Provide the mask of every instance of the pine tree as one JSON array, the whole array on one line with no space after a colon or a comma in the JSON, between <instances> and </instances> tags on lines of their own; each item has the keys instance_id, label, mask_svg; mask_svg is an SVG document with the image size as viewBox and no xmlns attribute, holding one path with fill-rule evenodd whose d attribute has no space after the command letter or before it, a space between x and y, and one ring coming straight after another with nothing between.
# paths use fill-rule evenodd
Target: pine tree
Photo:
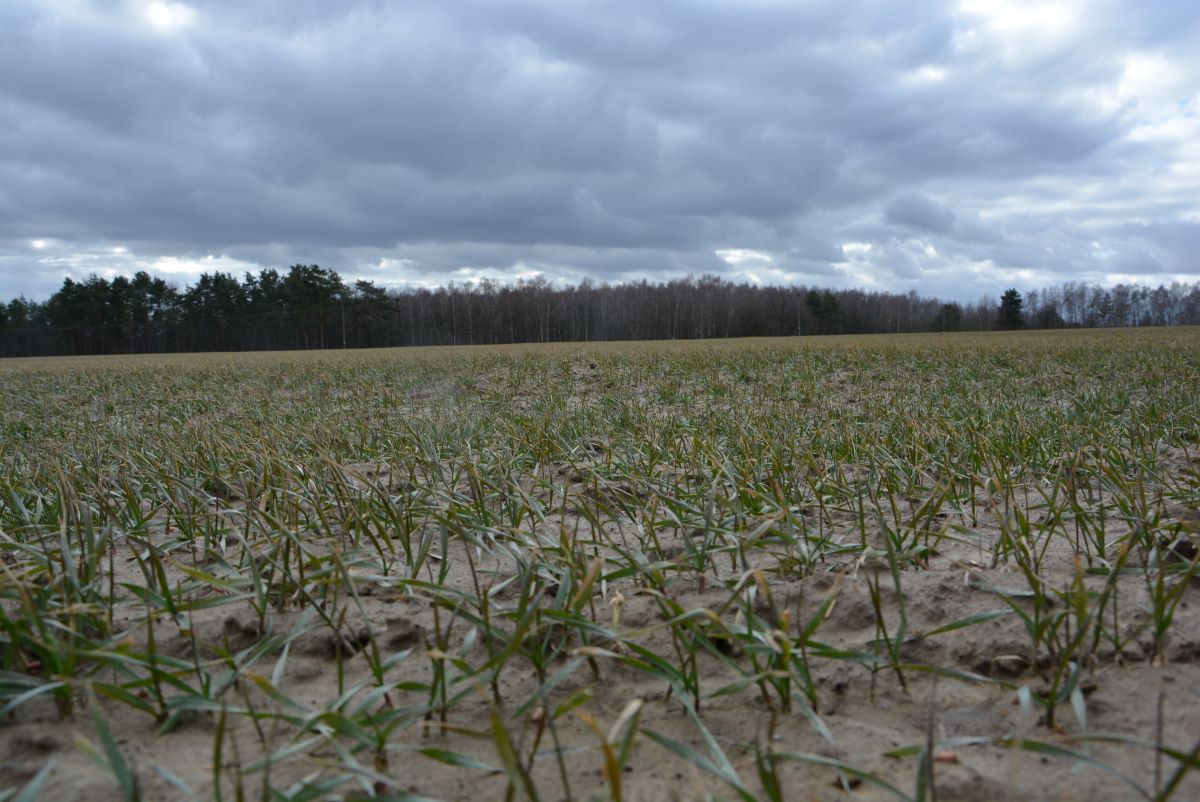
<instances>
[{"instance_id":1,"label":"pine tree","mask_svg":"<svg viewBox=\"0 0 1200 802\"><path fill-rule=\"evenodd\" d=\"M1000 305L997 325L1000 329L1009 330L1023 329L1025 323L1022 309L1023 301L1019 292L1015 288L1011 288L1003 294Z\"/></svg>"}]
</instances>

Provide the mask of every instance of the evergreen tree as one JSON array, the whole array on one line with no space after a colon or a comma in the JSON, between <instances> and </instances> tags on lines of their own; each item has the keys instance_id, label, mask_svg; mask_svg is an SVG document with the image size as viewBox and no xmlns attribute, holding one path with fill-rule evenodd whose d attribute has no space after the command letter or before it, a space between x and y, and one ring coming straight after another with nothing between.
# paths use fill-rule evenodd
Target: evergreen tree
<instances>
[{"instance_id":1,"label":"evergreen tree","mask_svg":"<svg viewBox=\"0 0 1200 802\"><path fill-rule=\"evenodd\" d=\"M830 323L837 315L839 308L838 298L831 292L827 290L823 291L811 290L807 293L805 302L810 310L813 317L818 323L818 330L823 333L827 331Z\"/></svg>"},{"instance_id":2,"label":"evergreen tree","mask_svg":"<svg viewBox=\"0 0 1200 802\"><path fill-rule=\"evenodd\" d=\"M1024 327L1023 302L1021 295L1015 288L1011 288L1003 294L1000 304L997 325L1001 330L1016 330Z\"/></svg>"},{"instance_id":3,"label":"evergreen tree","mask_svg":"<svg viewBox=\"0 0 1200 802\"><path fill-rule=\"evenodd\" d=\"M1049 304L1038 311L1033 320L1033 327L1040 329L1055 329L1064 327L1065 323L1058 310L1057 306L1053 304Z\"/></svg>"},{"instance_id":4,"label":"evergreen tree","mask_svg":"<svg viewBox=\"0 0 1200 802\"><path fill-rule=\"evenodd\" d=\"M953 332L960 329L962 317L962 308L956 303L947 303L942 304L938 312L930 322L930 331Z\"/></svg>"}]
</instances>

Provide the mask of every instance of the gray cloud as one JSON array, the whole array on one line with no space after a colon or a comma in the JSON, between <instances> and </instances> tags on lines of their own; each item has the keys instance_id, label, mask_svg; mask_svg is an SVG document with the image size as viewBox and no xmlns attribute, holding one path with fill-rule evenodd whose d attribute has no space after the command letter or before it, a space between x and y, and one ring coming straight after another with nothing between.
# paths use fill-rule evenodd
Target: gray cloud
<instances>
[{"instance_id":1,"label":"gray cloud","mask_svg":"<svg viewBox=\"0 0 1200 802\"><path fill-rule=\"evenodd\" d=\"M887 222L922 231L945 234L953 230L956 222L956 217L953 211L932 199L920 195L908 194L896 198L886 205L884 212L884 218Z\"/></svg>"},{"instance_id":2,"label":"gray cloud","mask_svg":"<svg viewBox=\"0 0 1200 802\"><path fill-rule=\"evenodd\" d=\"M1200 114L1200 15L1174 4L1087 0L1051 5L921 2L553 2L546 0L438 3L112 0L13 0L0 7L0 296L49 294L68 275L168 267L180 282L202 270L319 262L345 273L397 284L541 273L556 280L614 280L708 272L760 280L852 284L955 295L1025 282L1197 276Z\"/></svg>"}]
</instances>

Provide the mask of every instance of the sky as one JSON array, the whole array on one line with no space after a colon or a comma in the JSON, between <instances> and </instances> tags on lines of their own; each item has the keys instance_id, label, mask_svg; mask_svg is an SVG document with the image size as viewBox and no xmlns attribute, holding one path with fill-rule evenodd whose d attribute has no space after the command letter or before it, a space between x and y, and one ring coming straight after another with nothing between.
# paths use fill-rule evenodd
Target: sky
<instances>
[{"instance_id":1,"label":"sky","mask_svg":"<svg viewBox=\"0 0 1200 802\"><path fill-rule=\"evenodd\" d=\"M313 263L390 288L543 277L557 284L717 275L737 281L908 292L964 301L1072 281L1103 284L1200 281L1200 5L1188 0L796 0L407 0L4 0L0 5L0 298L46 299L68 277L129 275L142 269L185 287L203 272L243 272Z\"/></svg>"}]
</instances>

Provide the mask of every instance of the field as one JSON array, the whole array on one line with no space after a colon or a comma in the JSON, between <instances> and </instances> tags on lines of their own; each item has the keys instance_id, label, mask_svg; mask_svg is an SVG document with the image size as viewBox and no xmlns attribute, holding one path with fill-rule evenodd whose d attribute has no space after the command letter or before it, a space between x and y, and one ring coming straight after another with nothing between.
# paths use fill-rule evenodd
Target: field
<instances>
[{"instance_id":1,"label":"field","mask_svg":"<svg viewBox=\"0 0 1200 802\"><path fill-rule=\"evenodd\" d=\"M1200 329L1143 330L11 361L0 364L0 790L0 799L476 799L1098 800L1200 799Z\"/></svg>"}]
</instances>

